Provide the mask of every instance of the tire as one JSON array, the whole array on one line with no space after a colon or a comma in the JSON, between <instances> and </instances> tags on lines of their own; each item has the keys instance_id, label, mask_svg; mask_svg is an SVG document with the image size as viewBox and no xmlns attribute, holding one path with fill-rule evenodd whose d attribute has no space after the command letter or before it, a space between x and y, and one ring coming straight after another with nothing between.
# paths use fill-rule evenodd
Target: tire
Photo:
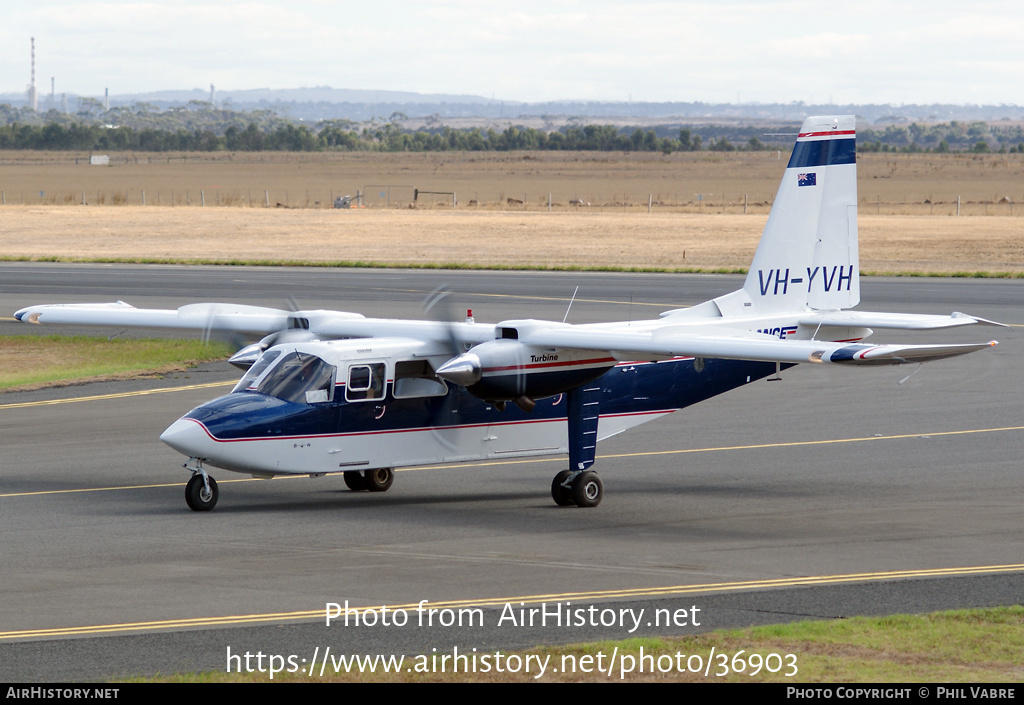
<instances>
[{"instance_id":1,"label":"tire","mask_svg":"<svg viewBox=\"0 0 1024 705\"><path fill-rule=\"evenodd\" d=\"M352 491L362 491L367 489L366 481L363 475L360 471L345 471L343 474L345 485Z\"/></svg>"},{"instance_id":2,"label":"tire","mask_svg":"<svg viewBox=\"0 0 1024 705\"><path fill-rule=\"evenodd\" d=\"M596 472L586 471L579 474L573 482L573 497L577 506L582 507L595 507L599 505L603 497L603 484Z\"/></svg>"},{"instance_id":3,"label":"tire","mask_svg":"<svg viewBox=\"0 0 1024 705\"><path fill-rule=\"evenodd\" d=\"M574 506L575 502L572 488L563 486L566 479L571 474L571 470L564 470L557 473L552 482L551 491L552 497L557 506Z\"/></svg>"},{"instance_id":4,"label":"tire","mask_svg":"<svg viewBox=\"0 0 1024 705\"><path fill-rule=\"evenodd\" d=\"M196 474L191 477L186 486L185 491L186 504L194 511L209 511L213 509L218 500L219 493L217 484L212 477L208 477L209 485L209 492L206 488L202 474Z\"/></svg>"},{"instance_id":5,"label":"tire","mask_svg":"<svg viewBox=\"0 0 1024 705\"><path fill-rule=\"evenodd\" d=\"M370 492L383 492L388 490L394 482L394 471L390 468L381 468L377 469L364 471L363 476L366 487Z\"/></svg>"}]
</instances>

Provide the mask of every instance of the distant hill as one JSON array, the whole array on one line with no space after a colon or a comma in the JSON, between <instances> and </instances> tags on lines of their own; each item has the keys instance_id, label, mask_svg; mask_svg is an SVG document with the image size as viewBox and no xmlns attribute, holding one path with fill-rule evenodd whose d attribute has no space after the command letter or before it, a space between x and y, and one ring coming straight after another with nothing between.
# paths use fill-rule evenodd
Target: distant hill
<instances>
[{"instance_id":1,"label":"distant hill","mask_svg":"<svg viewBox=\"0 0 1024 705\"><path fill-rule=\"evenodd\" d=\"M363 104L385 103L398 104L442 103L447 104L488 104L501 102L473 95L437 94L422 94L413 92L359 89L338 89L324 86L283 89L262 88L258 89L215 91L215 102L219 104L229 101L236 106L264 102L296 103ZM116 99L123 102L139 101L156 103L166 101L186 103L190 100L209 101L209 91L197 88L190 90L169 90L138 94L127 94L110 97L112 102Z\"/></svg>"}]
</instances>

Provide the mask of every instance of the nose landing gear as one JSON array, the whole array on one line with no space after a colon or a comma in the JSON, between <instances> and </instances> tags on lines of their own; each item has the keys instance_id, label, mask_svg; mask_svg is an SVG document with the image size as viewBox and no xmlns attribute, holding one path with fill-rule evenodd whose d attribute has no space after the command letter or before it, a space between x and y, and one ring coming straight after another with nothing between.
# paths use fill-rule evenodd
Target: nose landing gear
<instances>
[{"instance_id":1,"label":"nose landing gear","mask_svg":"<svg viewBox=\"0 0 1024 705\"><path fill-rule=\"evenodd\" d=\"M211 511L217 503L219 493L216 481L207 474L200 459L194 458L195 468L189 468L188 463L184 467L194 472L185 489L185 497L188 507L194 511Z\"/></svg>"}]
</instances>

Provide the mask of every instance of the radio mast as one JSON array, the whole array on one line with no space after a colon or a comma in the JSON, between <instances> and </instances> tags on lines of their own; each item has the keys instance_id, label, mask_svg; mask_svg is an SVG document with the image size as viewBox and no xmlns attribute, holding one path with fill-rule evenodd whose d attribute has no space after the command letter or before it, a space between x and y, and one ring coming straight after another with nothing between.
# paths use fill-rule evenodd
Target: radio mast
<instances>
[{"instance_id":1,"label":"radio mast","mask_svg":"<svg viewBox=\"0 0 1024 705\"><path fill-rule=\"evenodd\" d=\"M31 81L28 90L28 103L30 108L34 111L38 111L38 100L35 76L35 63L34 40L34 36L31 39Z\"/></svg>"}]
</instances>

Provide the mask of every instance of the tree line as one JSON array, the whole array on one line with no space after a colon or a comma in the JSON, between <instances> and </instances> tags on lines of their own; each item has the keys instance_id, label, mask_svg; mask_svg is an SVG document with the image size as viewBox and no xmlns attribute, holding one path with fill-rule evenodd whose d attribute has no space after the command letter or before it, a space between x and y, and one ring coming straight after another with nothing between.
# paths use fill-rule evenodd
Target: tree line
<instances>
[{"instance_id":1,"label":"tree line","mask_svg":"<svg viewBox=\"0 0 1024 705\"><path fill-rule=\"evenodd\" d=\"M775 135L766 138L767 127L738 125L662 126L646 129L593 124L566 126L554 131L512 125L503 130L474 128L457 129L437 124L413 130L401 126L409 118L401 113L360 124L346 119L324 120L311 125L282 118L269 110L239 111L213 108L210 104L192 100L189 105L158 112L146 104L105 110L94 100L73 116L53 110L41 113L0 104L0 149L11 150L180 152L338 151L436 152L441 151L502 151L523 150L653 152L790 150L798 125L786 125L770 129ZM892 125L877 129L859 128L858 149L863 152L1024 152L1024 131L1020 125L991 125L984 122Z\"/></svg>"},{"instance_id":2,"label":"tree line","mask_svg":"<svg viewBox=\"0 0 1024 705\"><path fill-rule=\"evenodd\" d=\"M549 132L532 128L509 127L502 131L476 128L460 129L445 127L433 130L406 130L393 123L350 130L335 124L304 125L288 123L267 129L250 122L244 129L231 125L220 134L208 128L184 129L139 128L81 123L36 125L12 123L0 127L0 148L5 150L197 152L228 151L250 152L267 151L373 151L404 152L537 150L655 152L699 151L703 149L723 151L769 149L756 136L737 146L722 136L704 143L702 136L685 128L678 130L675 136L661 136L653 129L624 130L610 125L587 125Z\"/></svg>"}]
</instances>

